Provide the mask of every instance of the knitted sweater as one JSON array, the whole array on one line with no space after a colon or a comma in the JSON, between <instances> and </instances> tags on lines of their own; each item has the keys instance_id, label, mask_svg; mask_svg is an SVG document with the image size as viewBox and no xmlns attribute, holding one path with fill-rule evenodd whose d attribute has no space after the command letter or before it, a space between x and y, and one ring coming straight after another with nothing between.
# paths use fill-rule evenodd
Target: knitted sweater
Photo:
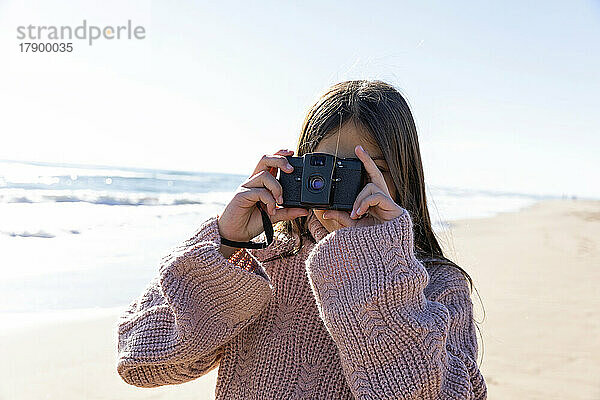
<instances>
[{"instance_id":1,"label":"knitted sweater","mask_svg":"<svg viewBox=\"0 0 600 400\"><path fill-rule=\"evenodd\" d=\"M116 369L125 382L140 387L153 387L190 381L217 367L216 399L487 399L486 384L476 362L478 349L469 288L460 271L441 264L427 269L414 255L412 220L405 209L401 216L378 225L342 228L325 235L313 235L295 256L262 263L268 258L292 248L299 238L277 237L266 249L243 249L227 259L219 252L220 240L216 216L206 220L194 234L162 259L157 274L138 299L134 300L118 320L118 357Z\"/></svg>"}]
</instances>

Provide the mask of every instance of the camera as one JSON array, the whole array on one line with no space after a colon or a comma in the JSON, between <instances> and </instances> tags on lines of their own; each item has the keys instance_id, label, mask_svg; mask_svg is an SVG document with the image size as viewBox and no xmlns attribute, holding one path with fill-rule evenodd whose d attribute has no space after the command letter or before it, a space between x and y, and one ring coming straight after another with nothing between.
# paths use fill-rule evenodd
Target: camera
<instances>
[{"instance_id":1,"label":"camera","mask_svg":"<svg viewBox=\"0 0 600 400\"><path fill-rule=\"evenodd\" d=\"M305 154L301 157L285 156L294 169L290 174L279 170L278 180L283 188L283 207L292 207L342 210L351 211L357 196L366 183L366 171L362 162L357 158L343 158L335 157L331 154L314 152Z\"/></svg>"}]
</instances>

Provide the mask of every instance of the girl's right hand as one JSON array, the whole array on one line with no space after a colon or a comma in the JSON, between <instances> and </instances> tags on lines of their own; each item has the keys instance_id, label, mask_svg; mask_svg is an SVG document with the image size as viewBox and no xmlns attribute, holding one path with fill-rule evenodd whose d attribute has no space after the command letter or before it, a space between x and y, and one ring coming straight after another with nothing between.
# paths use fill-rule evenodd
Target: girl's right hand
<instances>
[{"instance_id":1,"label":"girl's right hand","mask_svg":"<svg viewBox=\"0 0 600 400\"><path fill-rule=\"evenodd\" d=\"M301 208L277 208L275 203L282 203L282 188L276 177L278 167L284 173L291 173L294 169L288 162L285 156L291 156L295 152L287 150L280 150L272 155L264 155L258 163L251 177L246 180L238 189L229 203L218 217L218 226L220 235L230 240L244 242L249 241L264 231L262 217L260 211L256 205L257 200L264 203L272 223L295 218L308 215L308 210ZM227 258L238 249L221 244L221 253Z\"/></svg>"}]
</instances>

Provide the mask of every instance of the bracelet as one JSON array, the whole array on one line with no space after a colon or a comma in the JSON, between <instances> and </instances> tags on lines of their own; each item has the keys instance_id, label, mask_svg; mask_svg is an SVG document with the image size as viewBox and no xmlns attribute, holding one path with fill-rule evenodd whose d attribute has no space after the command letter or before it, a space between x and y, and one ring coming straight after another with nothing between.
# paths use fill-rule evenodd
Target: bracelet
<instances>
[{"instance_id":1,"label":"bracelet","mask_svg":"<svg viewBox=\"0 0 600 400\"><path fill-rule=\"evenodd\" d=\"M221 243L230 247L243 248L263 249L270 245L273 241L273 237L274 233L272 223L267 213L261 206L261 202L259 200L256 205L261 213L263 223L263 227L267 238L267 242L251 242L253 241L243 242L233 241L225 238L219 234L221 239Z\"/></svg>"}]
</instances>

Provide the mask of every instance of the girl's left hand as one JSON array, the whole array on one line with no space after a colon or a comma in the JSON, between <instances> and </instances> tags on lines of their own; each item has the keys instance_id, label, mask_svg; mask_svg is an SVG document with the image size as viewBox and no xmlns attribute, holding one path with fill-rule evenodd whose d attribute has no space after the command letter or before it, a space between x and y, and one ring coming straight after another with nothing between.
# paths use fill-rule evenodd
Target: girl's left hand
<instances>
[{"instance_id":1,"label":"girl's left hand","mask_svg":"<svg viewBox=\"0 0 600 400\"><path fill-rule=\"evenodd\" d=\"M362 162L372 182L367 183L358 195L354 203L352 212L337 210L326 210L323 214L323 219L331 219L336 221L344 227L357 226L366 226L380 224L393 219L399 216L403 213L403 208L394 202L390 194L385 180L382 173L366 151L359 144L355 148L355 153Z\"/></svg>"}]
</instances>

